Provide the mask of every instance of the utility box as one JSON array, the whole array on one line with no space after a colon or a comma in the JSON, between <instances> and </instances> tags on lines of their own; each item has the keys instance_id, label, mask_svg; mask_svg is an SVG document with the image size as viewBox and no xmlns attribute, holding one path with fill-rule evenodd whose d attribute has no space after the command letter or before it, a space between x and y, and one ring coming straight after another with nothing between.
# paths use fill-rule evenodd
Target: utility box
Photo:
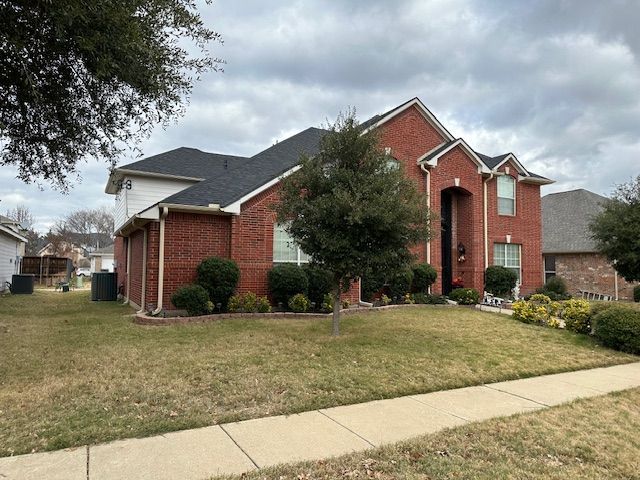
<instances>
[{"instance_id":1,"label":"utility box","mask_svg":"<svg viewBox=\"0 0 640 480\"><path fill-rule=\"evenodd\" d=\"M113 301L117 300L117 280L116 273L102 272L95 272L92 277L91 290L91 301Z\"/></svg>"},{"instance_id":2,"label":"utility box","mask_svg":"<svg viewBox=\"0 0 640 480\"><path fill-rule=\"evenodd\" d=\"M33 294L34 286L34 278L35 278L33 274L13 274L12 277L11 287L10 290L12 294Z\"/></svg>"}]
</instances>

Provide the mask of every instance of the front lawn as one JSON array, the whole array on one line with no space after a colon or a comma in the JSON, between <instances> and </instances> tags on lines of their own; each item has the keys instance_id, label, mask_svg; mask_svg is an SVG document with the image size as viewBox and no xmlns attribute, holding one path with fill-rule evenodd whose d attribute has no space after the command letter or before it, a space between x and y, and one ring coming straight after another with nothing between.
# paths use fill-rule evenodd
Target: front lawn
<instances>
[{"instance_id":1,"label":"front lawn","mask_svg":"<svg viewBox=\"0 0 640 480\"><path fill-rule=\"evenodd\" d=\"M330 337L330 320L248 319L166 327L142 327L131 323L131 309L111 303L90 302L88 292L56 293L38 290L33 296L7 296L0 299L0 456L141 436L256 417L288 413L529 376L633 361L638 358L603 348L586 336L521 324L506 316L478 312L471 309L430 306L343 317L341 338Z\"/></svg>"},{"instance_id":2,"label":"front lawn","mask_svg":"<svg viewBox=\"0 0 640 480\"><path fill-rule=\"evenodd\" d=\"M393 445L323 461L281 466L248 473L238 477L223 477L228 479L259 480L313 480L343 478L408 479L456 479L460 480L491 479L581 480L588 479L628 480L640 478L640 441L638 435L640 428L640 388L579 401L566 405L504 419L497 419L463 426Z\"/></svg>"}]
</instances>

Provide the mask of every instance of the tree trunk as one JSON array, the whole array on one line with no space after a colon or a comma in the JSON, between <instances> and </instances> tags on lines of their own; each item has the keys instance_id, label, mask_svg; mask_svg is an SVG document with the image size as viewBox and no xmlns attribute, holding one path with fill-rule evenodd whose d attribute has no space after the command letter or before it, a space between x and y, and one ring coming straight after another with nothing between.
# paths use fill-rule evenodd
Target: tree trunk
<instances>
[{"instance_id":1,"label":"tree trunk","mask_svg":"<svg viewBox=\"0 0 640 480\"><path fill-rule=\"evenodd\" d=\"M340 320L341 298L341 288L339 284L333 292L333 330L332 332L333 336L340 336Z\"/></svg>"}]
</instances>

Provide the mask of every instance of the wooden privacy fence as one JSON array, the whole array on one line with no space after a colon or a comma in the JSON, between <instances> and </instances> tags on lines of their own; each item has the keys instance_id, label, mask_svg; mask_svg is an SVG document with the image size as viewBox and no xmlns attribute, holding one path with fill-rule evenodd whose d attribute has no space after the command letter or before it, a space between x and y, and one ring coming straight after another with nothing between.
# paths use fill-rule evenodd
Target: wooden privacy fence
<instances>
[{"instance_id":1,"label":"wooden privacy fence","mask_svg":"<svg viewBox=\"0 0 640 480\"><path fill-rule=\"evenodd\" d=\"M64 257L57 257L45 256L43 257L35 256L22 257L21 268L21 274L33 274L37 283L48 286L52 286L61 281L68 281L73 270L73 264L71 259Z\"/></svg>"}]
</instances>

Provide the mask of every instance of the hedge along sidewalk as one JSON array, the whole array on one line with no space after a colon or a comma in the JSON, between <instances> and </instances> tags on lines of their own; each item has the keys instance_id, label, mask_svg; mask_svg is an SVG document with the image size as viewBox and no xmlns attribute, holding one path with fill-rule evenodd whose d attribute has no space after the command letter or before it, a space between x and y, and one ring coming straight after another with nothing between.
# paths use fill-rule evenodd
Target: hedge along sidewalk
<instances>
[{"instance_id":1,"label":"hedge along sidewalk","mask_svg":"<svg viewBox=\"0 0 640 480\"><path fill-rule=\"evenodd\" d=\"M196 316L169 316L165 317L155 316L151 316L141 313L134 314L134 323L142 325L160 326L180 324L201 323L209 322L226 319L267 318L280 319L284 318L293 319L327 319L332 317L332 313L300 313L286 312L252 313L225 313ZM425 304L400 304L375 307L361 307L341 309L341 315L353 315L402 308L429 307L429 306L440 307L454 307L457 305L445 304L439 304L435 305Z\"/></svg>"},{"instance_id":2,"label":"hedge along sidewalk","mask_svg":"<svg viewBox=\"0 0 640 480\"><path fill-rule=\"evenodd\" d=\"M138 439L121 440L96 446L88 446L54 452L0 458L0 477L8 479L26 478L111 480L130 479L132 471L139 480L160 480L178 478L189 480L202 480L213 475L239 474L261 468L298 461L315 460L361 451L472 422L537 410L583 398L587 398L640 386L640 362L515 380L310 411L295 415L266 417Z\"/></svg>"}]
</instances>

